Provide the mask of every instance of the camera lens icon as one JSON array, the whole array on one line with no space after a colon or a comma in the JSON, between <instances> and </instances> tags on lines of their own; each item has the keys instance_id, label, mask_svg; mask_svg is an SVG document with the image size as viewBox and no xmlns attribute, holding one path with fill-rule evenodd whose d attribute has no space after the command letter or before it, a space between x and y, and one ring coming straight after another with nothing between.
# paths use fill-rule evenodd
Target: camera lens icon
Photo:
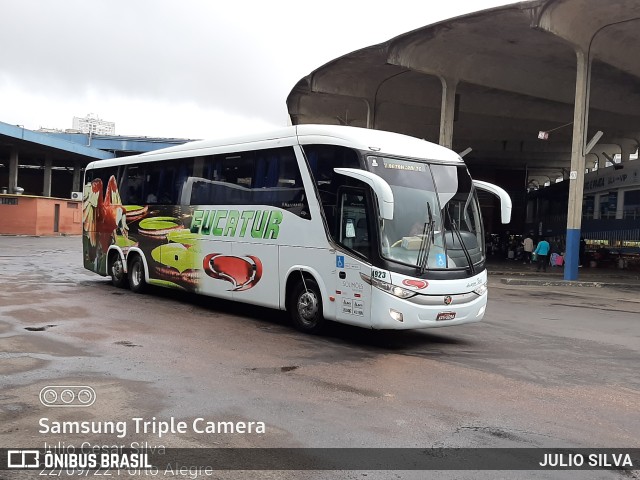
<instances>
[{"instance_id":1,"label":"camera lens icon","mask_svg":"<svg viewBox=\"0 0 640 480\"><path fill-rule=\"evenodd\" d=\"M96 398L95 390L89 386L47 386L41 389L39 396L40 402L47 407L89 407L95 402Z\"/></svg>"}]
</instances>

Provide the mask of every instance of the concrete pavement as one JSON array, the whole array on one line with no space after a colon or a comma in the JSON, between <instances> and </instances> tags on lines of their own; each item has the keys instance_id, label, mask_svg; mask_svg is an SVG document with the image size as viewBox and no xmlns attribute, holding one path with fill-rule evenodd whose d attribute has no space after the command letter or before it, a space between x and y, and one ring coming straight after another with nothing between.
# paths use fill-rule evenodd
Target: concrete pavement
<instances>
[{"instance_id":1,"label":"concrete pavement","mask_svg":"<svg viewBox=\"0 0 640 480\"><path fill-rule=\"evenodd\" d=\"M547 267L547 272L536 272L536 264L524 264L520 261L489 257L487 263L488 274L494 278L500 277L500 283L511 285L565 286L584 287L597 287L632 288L640 289L640 271L624 269L598 268L590 268L586 267L580 268L578 280L574 281L564 281L564 267Z\"/></svg>"}]
</instances>

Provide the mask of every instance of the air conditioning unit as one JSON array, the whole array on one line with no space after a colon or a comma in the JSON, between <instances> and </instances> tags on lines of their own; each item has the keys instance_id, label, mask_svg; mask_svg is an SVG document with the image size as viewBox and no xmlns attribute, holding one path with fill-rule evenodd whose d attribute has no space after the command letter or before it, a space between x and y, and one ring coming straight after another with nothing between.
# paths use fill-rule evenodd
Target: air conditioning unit
<instances>
[{"instance_id":1,"label":"air conditioning unit","mask_svg":"<svg viewBox=\"0 0 640 480\"><path fill-rule=\"evenodd\" d=\"M83 197L83 192L72 192L71 195L71 199L73 200L82 201Z\"/></svg>"}]
</instances>

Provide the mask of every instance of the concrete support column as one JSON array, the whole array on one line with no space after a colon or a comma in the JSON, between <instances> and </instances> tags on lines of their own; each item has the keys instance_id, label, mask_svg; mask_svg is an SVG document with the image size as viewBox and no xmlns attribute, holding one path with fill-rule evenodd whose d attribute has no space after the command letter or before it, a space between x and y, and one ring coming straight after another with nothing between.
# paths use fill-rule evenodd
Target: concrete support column
<instances>
[{"instance_id":1,"label":"concrete support column","mask_svg":"<svg viewBox=\"0 0 640 480\"><path fill-rule=\"evenodd\" d=\"M452 148L452 144L455 112L455 98L458 81L459 80L441 76L440 79L442 86L442 95L441 108L440 127L439 144L447 148Z\"/></svg>"},{"instance_id":2,"label":"concrete support column","mask_svg":"<svg viewBox=\"0 0 640 480\"><path fill-rule=\"evenodd\" d=\"M371 104L369 100L365 98L362 99L365 104L366 108L366 128L370 129L374 129L373 123L373 119L375 114L375 112L373 116L372 113Z\"/></svg>"},{"instance_id":3,"label":"concrete support column","mask_svg":"<svg viewBox=\"0 0 640 480\"><path fill-rule=\"evenodd\" d=\"M585 151L589 104L589 82L591 66L589 59L584 51L576 48L577 64L574 112L570 178L567 221L566 248L564 275L564 280L577 280L578 276L579 254L579 246L581 226L585 165Z\"/></svg>"},{"instance_id":4,"label":"concrete support column","mask_svg":"<svg viewBox=\"0 0 640 480\"><path fill-rule=\"evenodd\" d=\"M624 215L624 198L625 192L621 190L618 190L617 195L617 201L615 218L618 219L623 219Z\"/></svg>"},{"instance_id":5,"label":"concrete support column","mask_svg":"<svg viewBox=\"0 0 640 480\"><path fill-rule=\"evenodd\" d=\"M78 192L82 190L81 185L82 177L81 172L82 174L82 169L80 165L76 164L74 167L73 176L72 187L72 191L77 192Z\"/></svg>"},{"instance_id":6,"label":"concrete support column","mask_svg":"<svg viewBox=\"0 0 640 480\"><path fill-rule=\"evenodd\" d=\"M620 142L621 152L621 163L625 163L630 160L630 155L635 153L638 147L634 142L630 141Z\"/></svg>"},{"instance_id":7,"label":"concrete support column","mask_svg":"<svg viewBox=\"0 0 640 480\"><path fill-rule=\"evenodd\" d=\"M51 196L52 170L52 160L48 154L45 158L44 167L43 193L43 196L47 197Z\"/></svg>"},{"instance_id":8,"label":"concrete support column","mask_svg":"<svg viewBox=\"0 0 640 480\"><path fill-rule=\"evenodd\" d=\"M13 194L18 186L18 172L19 158L17 149L13 148L10 152L9 165L9 178L8 193Z\"/></svg>"}]
</instances>

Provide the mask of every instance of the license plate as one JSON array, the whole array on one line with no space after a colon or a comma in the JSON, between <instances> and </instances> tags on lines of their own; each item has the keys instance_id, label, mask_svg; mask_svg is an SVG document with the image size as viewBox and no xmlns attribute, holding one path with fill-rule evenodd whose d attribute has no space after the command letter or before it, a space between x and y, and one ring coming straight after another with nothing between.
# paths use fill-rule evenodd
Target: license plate
<instances>
[{"instance_id":1,"label":"license plate","mask_svg":"<svg viewBox=\"0 0 640 480\"><path fill-rule=\"evenodd\" d=\"M452 320L455 318L456 314L455 312L439 312L436 318L436 321L441 321Z\"/></svg>"}]
</instances>

